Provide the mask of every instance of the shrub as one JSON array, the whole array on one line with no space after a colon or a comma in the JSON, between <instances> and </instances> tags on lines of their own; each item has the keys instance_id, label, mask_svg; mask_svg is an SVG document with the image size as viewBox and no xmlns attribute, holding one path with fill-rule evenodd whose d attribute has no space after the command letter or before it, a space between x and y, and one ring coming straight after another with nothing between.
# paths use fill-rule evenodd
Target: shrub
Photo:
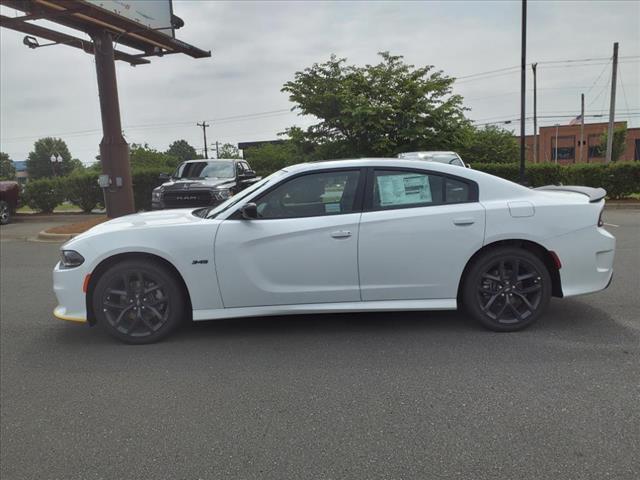
<instances>
[{"instance_id":1,"label":"shrub","mask_svg":"<svg viewBox=\"0 0 640 480\"><path fill-rule=\"evenodd\" d=\"M136 211L145 210L151 210L151 200L152 190L163 183L159 179L160 173L167 173L167 168L150 168L137 168L132 171L132 179L135 207Z\"/></svg>"},{"instance_id":2,"label":"shrub","mask_svg":"<svg viewBox=\"0 0 640 480\"><path fill-rule=\"evenodd\" d=\"M471 168L500 177L514 182L518 182L519 176L519 165L516 163L471 163Z\"/></svg>"},{"instance_id":3,"label":"shrub","mask_svg":"<svg viewBox=\"0 0 640 480\"><path fill-rule=\"evenodd\" d=\"M49 213L53 212L54 208L65 200L64 187L64 181L57 178L45 178L30 181L26 187L23 196L23 200L28 206L37 211L44 213Z\"/></svg>"},{"instance_id":4,"label":"shrub","mask_svg":"<svg viewBox=\"0 0 640 480\"><path fill-rule=\"evenodd\" d=\"M96 206L104 204L104 199L102 190L98 185L98 174L92 173L76 173L64 179L64 183L67 198L70 202L79 207L86 213L90 213Z\"/></svg>"},{"instance_id":5,"label":"shrub","mask_svg":"<svg viewBox=\"0 0 640 480\"><path fill-rule=\"evenodd\" d=\"M630 194L640 192L640 162L618 162L609 164L586 164L558 165L553 163L527 164L526 169L526 175L530 186L535 187L554 184L576 185L605 188L610 199L618 199L628 197ZM515 182L519 181L519 164L515 163L508 164L484 163L472 164L474 169L495 175Z\"/></svg>"}]
</instances>

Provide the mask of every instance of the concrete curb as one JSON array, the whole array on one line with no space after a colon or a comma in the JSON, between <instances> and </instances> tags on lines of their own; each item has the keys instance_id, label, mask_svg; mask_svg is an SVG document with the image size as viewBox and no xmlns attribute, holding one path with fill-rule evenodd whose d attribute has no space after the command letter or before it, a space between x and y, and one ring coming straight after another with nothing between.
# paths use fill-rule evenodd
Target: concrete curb
<instances>
[{"instance_id":1,"label":"concrete curb","mask_svg":"<svg viewBox=\"0 0 640 480\"><path fill-rule=\"evenodd\" d=\"M78 235L78 233L62 234L53 233L49 233L44 230L38 233L36 239L40 241L59 242L65 242Z\"/></svg>"},{"instance_id":2,"label":"concrete curb","mask_svg":"<svg viewBox=\"0 0 640 480\"><path fill-rule=\"evenodd\" d=\"M94 214L72 213L70 214L54 214L48 215L26 214L17 214L12 217L11 221L17 223L32 223L59 222L63 223L68 222L75 222L87 220L101 214L98 213Z\"/></svg>"}]
</instances>

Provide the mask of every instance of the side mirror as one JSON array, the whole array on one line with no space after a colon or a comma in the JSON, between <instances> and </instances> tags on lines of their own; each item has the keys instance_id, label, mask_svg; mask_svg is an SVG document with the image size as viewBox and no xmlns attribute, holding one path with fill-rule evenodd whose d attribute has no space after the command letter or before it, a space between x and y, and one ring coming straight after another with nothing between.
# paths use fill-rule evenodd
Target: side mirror
<instances>
[{"instance_id":1,"label":"side mirror","mask_svg":"<svg viewBox=\"0 0 640 480\"><path fill-rule=\"evenodd\" d=\"M248 178L253 178L257 175L256 174L254 170L246 170L245 172L245 176Z\"/></svg>"},{"instance_id":2,"label":"side mirror","mask_svg":"<svg viewBox=\"0 0 640 480\"><path fill-rule=\"evenodd\" d=\"M251 202L246 204L241 208L240 212L242 216L243 219L249 220L253 219L257 219L258 217L257 205L256 204Z\"/></svg>"},{"instance_id":3,"label":"side mirror","mask_svg":"<svg viewBox=\"0 0 640 480\"><path fill-rule=\"evenodd\" d=\"M170 175L165 173L160 173L158 179L162 182L166 182L170 180L171 179Z\"/></svg>"}]
</instances>

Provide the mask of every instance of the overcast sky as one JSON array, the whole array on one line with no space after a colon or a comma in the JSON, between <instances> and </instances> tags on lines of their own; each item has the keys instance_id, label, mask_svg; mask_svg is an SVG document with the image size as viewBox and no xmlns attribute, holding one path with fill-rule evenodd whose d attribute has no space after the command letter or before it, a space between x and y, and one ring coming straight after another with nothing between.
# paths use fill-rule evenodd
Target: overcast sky
<instances>
[{"instance_id":1,"label":"overcast sky","mask_svg":"<svg viewBox=\"0 0 640 480\"><path fill-rule=\"evenodd\" d=\"M202 133L195 123L209 120L208 141L232 142L277 139L277 133L294 124L306 127L312 120L287 111L292 105L279 88L298 71L335 54L359 65L376 62L376 53L383 50L403 56L414 65L432 65L452 76L461 77L520 65L520 2L487 2L219 2L174 0L174 12L186 22L176 37L214 53L211 58L193 59L182 54L153 59L151 64L133 68L120 61L117 65L122 120L127 140L163 150L175 139L183 138L201 150ZM588 122L605 121L609 106L610 63L613 41L619 41L621 57L617 98L618 120L627 120L630 126L640 126L640 1L529 1L527 62L538 62L538 116L579 114L581 92L586 94L587 115L605 114L604 119L587 118ZM31 51L22 44L23 34L0 28L0 149L16 160L25 159L37 138L54 135L65 139L73 156L88 164L94 161L102 134L93 57L73 48L58 45ZM460 78L454 90L464 96L469 118L481 123L514 119L511 129L518 128L520 76L518 67L495 75ZM527 117L532 112L532 76L528 67ZM540 118L539 126L567 123L571 118ZM581 63L549 63L542 62L602 58L606 60ZM1 14L15 16L17 12L0 6ZM260 116L250 114L275 112Z\"/></svg>"}]
</instances>

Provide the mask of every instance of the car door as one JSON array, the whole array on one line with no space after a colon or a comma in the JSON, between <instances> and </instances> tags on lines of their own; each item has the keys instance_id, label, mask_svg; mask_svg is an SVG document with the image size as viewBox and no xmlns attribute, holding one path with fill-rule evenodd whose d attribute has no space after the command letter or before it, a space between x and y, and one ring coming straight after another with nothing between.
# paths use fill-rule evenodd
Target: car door
<instances>
[{"instance_id":1,"label":"car door","mask_svg":"<svg viewBox=\"0 0 640 480\"><path fill-rule=\"evenodd\" d=\"M215 260L219 286L225 308L276 305L360 301L357 260L358 235L364 175L359 169L336 169L309 173L288 178L257 198L249 200L256 203L259 217L255 219L243 219L237 214L222 223L215 239Z\"/></svg>"},{"instance_id":2,"label":"car door","mask_svg":"<svg viewBox=\"0 0 640 480\"><path fill-rule=\"evenodd\" d=\"M365 195L365 209L362 215L359 237L359 267L362 301L413 299L450 299L456 297L459 279L468 260L483 244L485 216L484 209L478 202L477 184L461 178L427 172L422 170L386 168L370 170Z\"/></svg>"}]
</instances>

